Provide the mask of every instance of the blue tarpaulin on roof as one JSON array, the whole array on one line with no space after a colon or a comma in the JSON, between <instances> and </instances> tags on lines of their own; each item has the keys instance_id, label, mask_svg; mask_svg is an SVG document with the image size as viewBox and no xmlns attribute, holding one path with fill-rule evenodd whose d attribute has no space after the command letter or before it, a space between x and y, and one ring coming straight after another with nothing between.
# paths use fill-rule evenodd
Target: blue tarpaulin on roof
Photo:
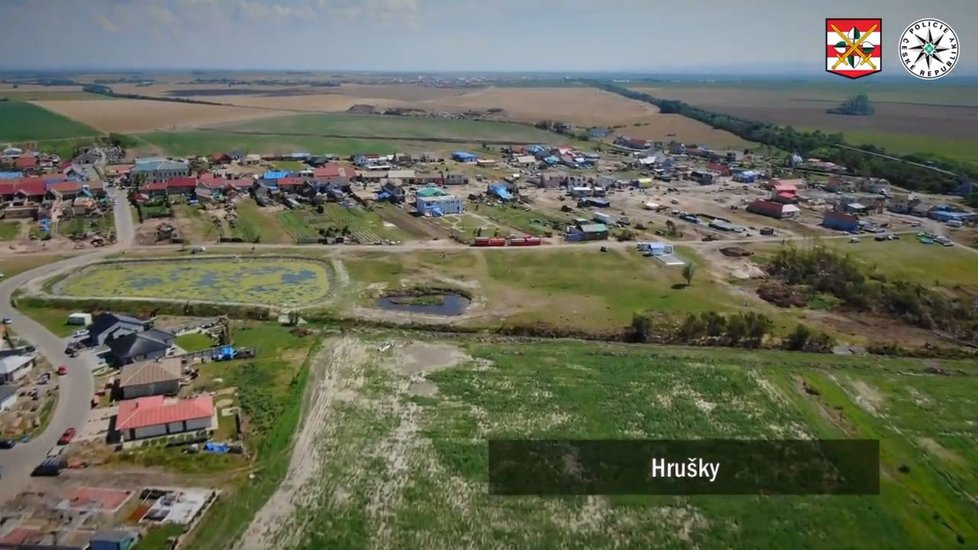
<instances>
[{"instance_id":1,"label":"blue tarpaulin on roof","mask_svg":"<svg viewBox=\"0 0 978 550\"><path fill-rule=\"evenodd\" d=\"M387 191L383 191L377 194L377 200L385 200L390 199L392 195L388 192Z\"/></svg>"},{"instance_id":2,"label":"blue tarpaulin on roof","mask_svg":"<svg viewBox=\"0 0 978 550\"><path fill-rule=\"evenodd\" d=\"M508 190L504 185L491 185L490 188L491 192L501 199L507 201L512 199L512 196Z\"/></svg>"},{"instance_id":3,"label":"blue tarpaulin on roof","mask_svg":"<svg viewBox=\"0 0 978 550\"><path fill-rule=\"evenodd\" d=\"M555 165L559 163L560 161L559 157L553 156L549 156L545 158L544 157L543 162L544 162L551 165Z\"/></svg>"},{"instance_id":4,"label":"blue tarpaulin on roof","mask_svg":"<svg viewBox=\"0 0 978 550\"><path fill-rule=\"evenodd\" d=\"M289 172L281 171L266 171L263 176L263 179L275 180L287 177Z\"/></svg>"},{"instance_id":5,"label":"blue tarpaulin on roof","mask_svg":"<svg viewBox=\"0 0 978 550\"><path fill-rule=\"evenodd\" d=\"M5 180L18 179L24 176L22 172L8 172L0 171L0 180Z\"/></svg>"}]
</instances>

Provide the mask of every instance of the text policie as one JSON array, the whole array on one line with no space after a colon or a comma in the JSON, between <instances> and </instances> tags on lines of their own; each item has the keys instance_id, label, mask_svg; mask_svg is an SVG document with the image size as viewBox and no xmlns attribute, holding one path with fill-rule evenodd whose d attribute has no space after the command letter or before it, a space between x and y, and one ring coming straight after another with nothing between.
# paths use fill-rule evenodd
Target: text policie
<instances>
[{"instance_id":1,"label":"text policie","mask_svg":"<svg viewBox=\"0 0 978 550\"><path fill-rule=\"evenodd\" d=\"M651 478L708 478L712 484L718 475L720 465L719 462L707 462L699 458L688 458L688 463L678 462L668 462L662 458L654 458L651 462Z\"/></svg>"}]
</instances>

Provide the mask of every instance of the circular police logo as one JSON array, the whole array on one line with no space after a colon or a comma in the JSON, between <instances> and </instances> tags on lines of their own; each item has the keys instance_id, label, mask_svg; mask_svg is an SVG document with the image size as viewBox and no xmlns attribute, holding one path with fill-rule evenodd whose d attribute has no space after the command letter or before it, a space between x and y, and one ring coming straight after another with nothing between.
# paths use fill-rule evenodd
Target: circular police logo
<instances>
[{"instance_id":1,"label":"circular police logo","mask_svg":"<svg viewBox=\"0 0 978 550\"><path fill-rule=\"evenodd\" d=\"M918 78L925 80L934 80L949 74L958 60L959 45L957 37L952 28L943 21L935 19L921 19L909 25L901 36L900 43L900 55L902 63L908 72Z\"/></svg>"}]
</instances>

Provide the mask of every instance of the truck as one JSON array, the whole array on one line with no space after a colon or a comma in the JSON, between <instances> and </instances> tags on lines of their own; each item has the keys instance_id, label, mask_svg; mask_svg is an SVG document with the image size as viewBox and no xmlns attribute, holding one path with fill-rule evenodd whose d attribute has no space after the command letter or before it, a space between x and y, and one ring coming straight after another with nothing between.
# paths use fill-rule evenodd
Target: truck
<instances>
[{"instance_id":1,"label":"truck","mask_svg":"<svg viewBox=\"0 0 978 550\"><path fill-rule=\"evenodd\" d=\"M614 225L614 217L606 213L600 212L595 212L593 215L593 220L606 225Z\"/></svg>"},{"instance_id":2,"label":"truck","mask_svg":"<svg viewBox=\"0 0 978 550\"><path fill-rule=\"evenodd\" d=\"M48 456L41 463L37 465L31 473L32 477L41 476L59 476L62 469L64 468L65 464L64 458L60 456Z\"/></svg>"}]
</instances>

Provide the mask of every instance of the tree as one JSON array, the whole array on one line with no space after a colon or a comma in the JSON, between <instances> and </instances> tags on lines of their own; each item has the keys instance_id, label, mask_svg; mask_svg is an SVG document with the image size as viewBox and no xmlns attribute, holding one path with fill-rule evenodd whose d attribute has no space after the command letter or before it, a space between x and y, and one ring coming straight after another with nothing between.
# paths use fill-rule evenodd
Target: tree
<instances>
[{"instance_id":1,"label":"tree","mask_svg":"<svg viewBox=\"0 0 978 550\"><path fill-rule=\"evenodd\" d=\"M695 271L695 267L692 263L688 263L683 266L682 275L686 282L686 286L691 286L691 281L694 275Z\"/></svg>"}]
</instances>

